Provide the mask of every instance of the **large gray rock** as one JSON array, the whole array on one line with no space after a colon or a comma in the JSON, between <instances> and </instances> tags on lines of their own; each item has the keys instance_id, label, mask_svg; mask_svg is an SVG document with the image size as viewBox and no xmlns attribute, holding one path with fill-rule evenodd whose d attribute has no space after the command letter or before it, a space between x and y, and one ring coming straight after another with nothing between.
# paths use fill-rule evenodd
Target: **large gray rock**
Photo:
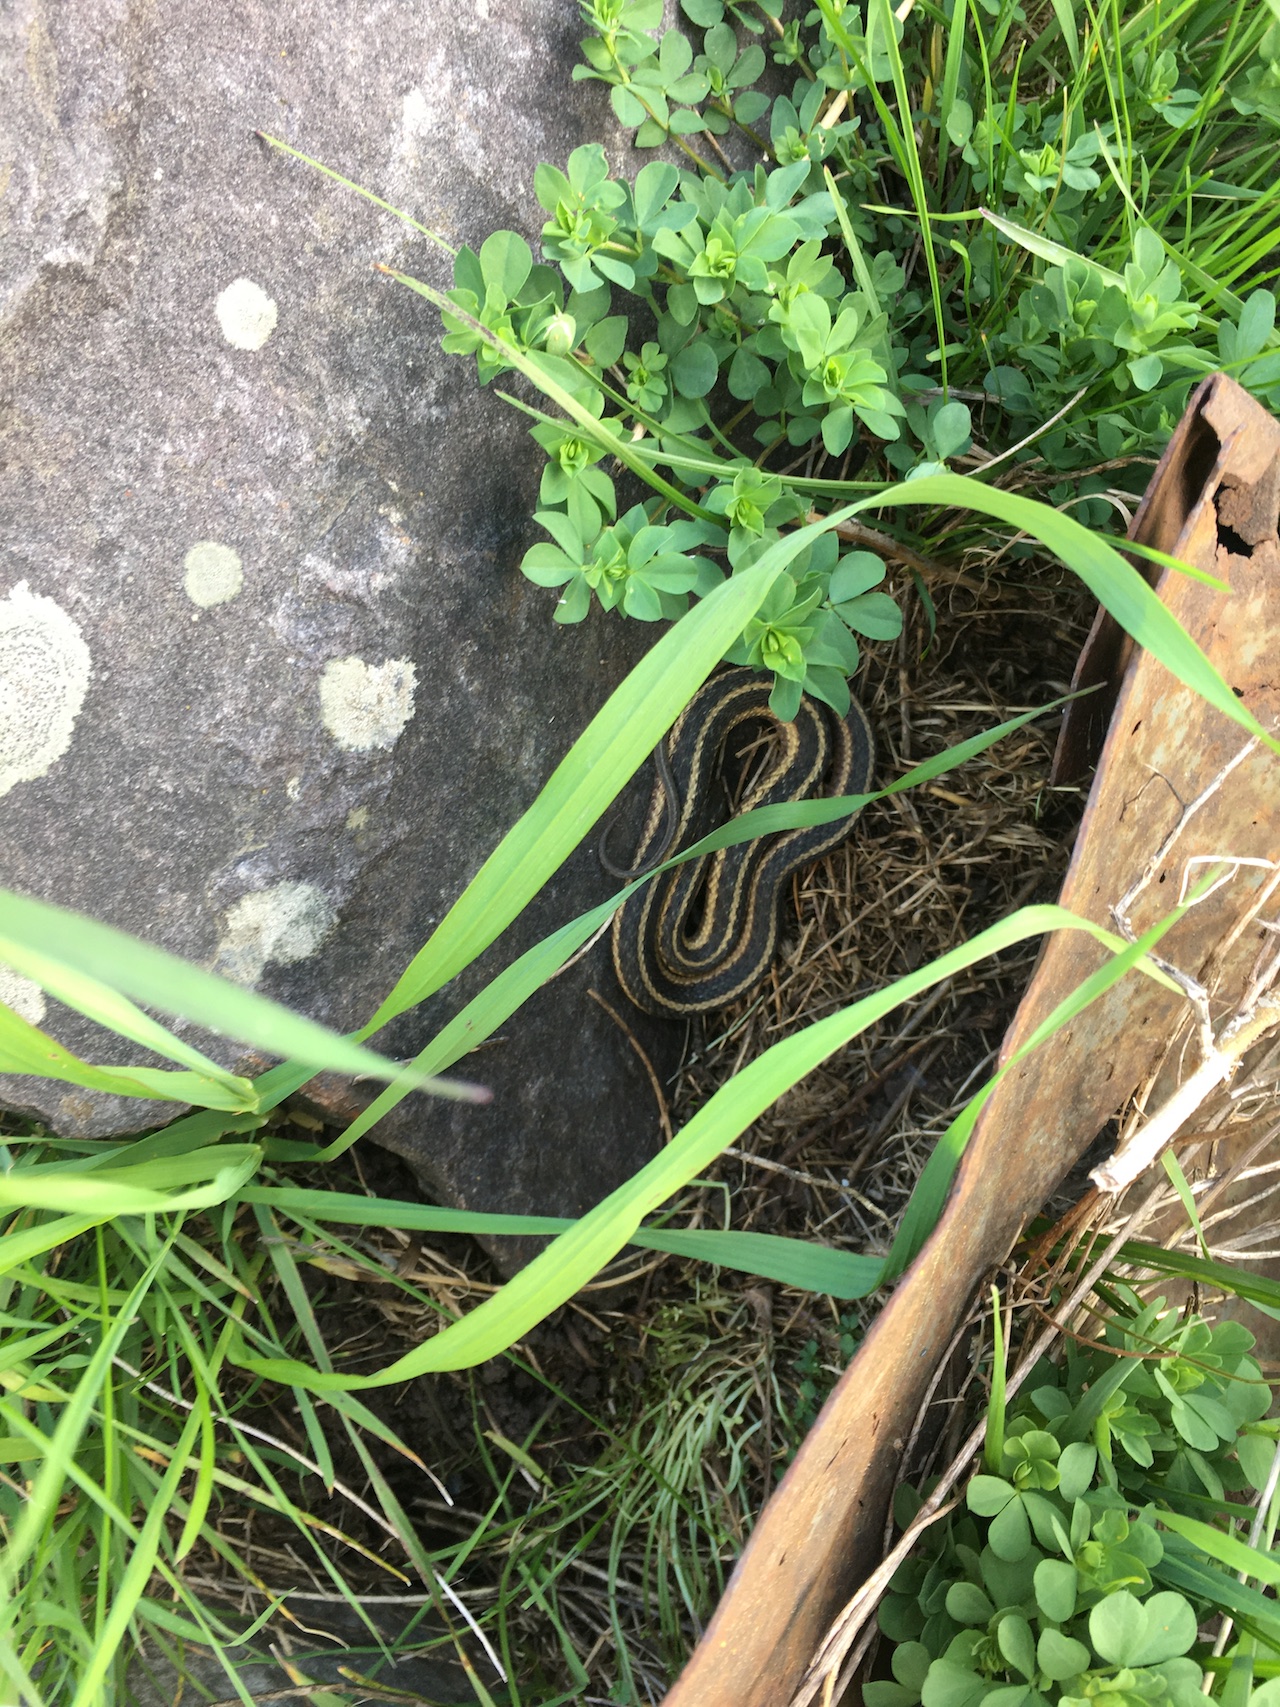
<instances>
[{"instance_id":1,"label":"large gray rock","mask_svg":"<svg viewBox=\"0 0 1280 1707\"><path fill-rule=\"evenodd\" d=\"M519 577L541 460L518 417L476 384L473 365L441 354L436 311L372 271L377 261L448 285L448 260L400 222L253 138L267 129L416 215L456 246L508 226L537 239L534 167L609 129L601 89L569 81L579 30L563 0L455 5L439 0L231 0L152 11L117 0L11 0L0 15L0 216L5 234L0 269L0 779L5 816L0 883L101 917L345 1029L363 1021L651 635L618 622L555 630L548 596ZM630 1041L585 991L600 962L561 982L469 1066L497 1092L486 1112L414 1100L386 1136L446 1194L487 1207L581 1210L648 1158L656 1141L653 1097ZM103 1135L156 1123L157 1108L10 1078L0 1096L68 1134ZM486 965L486 973L612 888L585 849ZM9 973L0 994L90 1058L121 1061L129 1053ZM378 1040L394 1053L416 1047L461 998L452 990ZM661 1064L672 1048L659 1025L647 1037Z\"/></svg>"}]
</instances>

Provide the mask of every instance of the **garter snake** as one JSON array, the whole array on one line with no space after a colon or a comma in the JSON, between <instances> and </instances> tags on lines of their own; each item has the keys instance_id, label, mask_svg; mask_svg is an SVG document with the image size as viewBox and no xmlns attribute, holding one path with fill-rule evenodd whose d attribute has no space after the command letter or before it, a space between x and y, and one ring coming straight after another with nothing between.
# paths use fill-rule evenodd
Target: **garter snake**
<instances>
[{"instance_id":1,"label":"garter snake","mask_svg":"<svg viewBox=\"0 0 1280 1707\"><path fill-rule=\"evenodd\" d=\"M782 832L689 861L655 877L618 910L613 923L613 959L620 986L636 1007L662 1015L683 1015L720 1009L765 977L775 954L783 886L790 874L839 844L849 832L853 814L830 824ZM635 878L708 834L726 815L714 799L714 781L734 769L733 737L741 744L754 730L770 737L766 756L742 777L738 812L782 802L866 792L872 775L875 749L865 713L855 699L846 717L806 696L793 723L781 723L769 710L770 679L740 667L713 677L694 695L655 756L658 775L632 869L614 867L601 846L600 861L617 876Z\"/></svg>"}]
</instances>

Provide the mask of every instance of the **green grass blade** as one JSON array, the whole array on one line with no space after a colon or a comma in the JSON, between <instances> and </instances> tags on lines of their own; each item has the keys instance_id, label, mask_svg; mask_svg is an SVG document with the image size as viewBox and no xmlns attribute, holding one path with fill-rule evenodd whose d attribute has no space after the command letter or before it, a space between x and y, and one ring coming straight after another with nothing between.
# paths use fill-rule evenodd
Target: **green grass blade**
<instances>
[{"instance_id":1,"label":"green grass blade","mask_svg":"<svg viewBox=\"0 0 1280 1707\"><path fill-rule=\"evenodd\" d=\"M948 341L930 207L918 148L909 89L895 29L895 15L889 0L869 0L867 19L867 38L870 58L874 19L890 64L901 123L896 125L868 67L862 67L868 86L898 166L908 181L920 226L922 246L928 273L937 340L940 381L944 396L948 389Z\"/></svg>"},{"instance_id":2,"label":"green grass blade","mask_svg":"<svg viewBox=\"0 0 1280 1707\"><path fill-rule=\"evenodd\" d=\"M1252 1644L1237 1644L1236 1650L1229 1662L1219 1661L1214 1663L1228 1666L1225 1678L1216 1697L1220 1707L1248 1707L1255 1679L1254 1656L1251 1650Z\"/></svg>"},{"instance_id":3,"label":"green grass blade","mask_svg":"<svg viewBox=\"0 0 1280 1707\"><path fill-rule=\"evenodd\" d=\"M1052 0L1053 11L1066 47L1073 73L1078 71L1080 63L1080 44L1072 0Z\"/></svg>"},{"instance_id":4,"label":"green grass blade","mask_svg":"<svg viewBox=\"0 0 1280 1707\"><path fill-rule=\"evenodd\" d=\"M572 957L609 918L620 901L617 895L564 926L520 956L451 1019L413 1061L418 1072L440 1070L433 1063L453 1063L484 1041ZM373 1100L333 1143L313 1156L316 1162L330 1162L345 1152L405 1098L408 1086L394 1081Z\"/></svg>"},{"instance_id":5,"label":"green grass blade","mask_svg":"<svg viewBox=\"0 0 1280 1707\"><path fill-rule=\"evenodd\" d=\"M1053 265L1066 266L1069 262L1082 263L1104 284L1123 290L1124 281L1121 275L1105 267L1087 255L1082 255L983 206L978 210L983 219L1010 241Z\"/></svg>"},{"instance_id":6,"label":"green grass blade","mask_svg":"<svg viewBox=\"0 0 1280 1707\"><path fill-rule=\"evenodd\" d=\"M846 202L829 167L823 166L823 178L834 207L842 236L858 286L869 300L873 316L881 311L880 299L860 242L849 218Z\"/></svg>"},{"instance_id":7,"label":"green grass blade","mask_svg":"<svg viewBox=\"0 0 1280 1707\"><path fill-rule=\"evenodd\" d=\"M1033 500L989 486L966 476L940 473L897 485L852 507L857 510L879 505L936 504L974 509L1002 520L1038 539L1076 574L1133 638L1185 684L1214 707L1280 753L1280 741L1263 729L1140 574L1112 547L1072 517Z\"/></svg>"},{"instance_id":8,"label":"green grass blade","mask_svg":"<svg viewBox=\"0 0 1280 1707\"><path fill-rule=\"evenodd\" d=\"M180 1119L160 1130L135 1141L113 1145L102 1143L91 1153L78 1155L66 1160L38 1165L32 1171L51 1173L92 1169L109 1166L118 1168L187 1153L213 1144L217 1139L231 1133L246 1134L260 1130L265 1123L264 1117L256 1113L225 1114L219 1111L203 1111Z\"/></svg>"},{"instance_id":9,"label":"green grass blade","mask_svg":"<svg viewBox=\"0 0 1280 1707\"><path fill-rule=\"evenodd\" d=\"M212 1105L241 1109L253 1102L252 1082L228 1072L164 1028L122 997L92 980L65 975L65 969L47 965L38 982L66 1004L110 1030L192 1070L186 1077L193 1084L200 1080L212 1081L213 1096L221 1095L224 1101ZM94 1088L112 1088L96 1082L101 1075L121 1080L140 1069L100 1069L88 1065L58 1044L56 1040L6 1006L0 1003L0 1070L56 1078ZM163 1095L159 1089L123 1090L120 1094ZM38 965L36 956L30 956L27 964ZM181 1100L182 1093L173 1091L174 1100ZM155 1069L147 1069L152 1079L156 1078Z\"/></svg>"},{"instance_id":10,"label":"green grass blade","mask_svg":"<svg viewBox=\"0 0 1280 1707\"><path fill-rule=\"evenodd\" d=\"M428 1475L435 1479L423 1457L407 1445L388 1423L350 1394L329 1395L328 1402L341 1416L347 1428L357 1428L381 1441Z\"/></svg>"},{"instance_id":11,"label":"green grass blade","mask_svg":"<svg viewBox=\"0 0 1280 1707\"><path fill-rule=\"evenodd\" d=\"M0 1372L8 1371L25 1362L47 1347L70 1333L78 1332L82 1324L77 1320L69 1319L50 1328L16 1337L12 1336L0 1341Z\"/></svg>"},{"instance_id":12,"label":"green grass blade","mask_svg":"<svg viewBox=\"0 0 1280 1707\"><path fill-rule=\"evenodd\" d=\"M1229 314L1238 314L1243 306L1242 299L1187 254L1176 248L1161 230L1149 226L1160 240L1166 252L1214 304ZM1134 232L1148 224L1129 187L1129 179L1115 159L1100 128L1096 133L1105 164L1122 198L1126 203L1133 218Z\"/></svg>"},{"instance_id":13,"label":"green grass blade","mask_svg":"<svg viewBox=\"0 0 1280 1707\"><path fill-rule=\"evenodd\" d=\"M853 512L847 509L775 541L752 568L725 581L664 634L616 690L561 761L531 807L503 839L413 961L361 1035L368 1035L442 987L496 938L563 863L646 758L758 608L776 578L806 545Z\"/></svg>"},{"instance_id":14,"label":"green grass blade","mask_svg":"<svg viewBox=\"0 0 1280 1707\"><path fill-rule=\"evenodd\" d=\"M275 1108L314 1076L315 1070L308 1062L290 1059L282 1062L256 1079L257 1106L260 1111L269 1111Z\"/></svg>"},{"instance_id":15,"label":"green grass blade","mask_svg":"<svg viewBox=\"0 0 1280 1707\"><path fill-rule=\"evenodd\" d=\"M171 1102L185 1102L237 1112L256 1106L257 1093L252 1081L225 1073L211 1064L211 1073L136 1067L119 1068L94 1066L72 1053L50 1036L0 1004L0 1072L28 1075L112 1094Z\"/></svg>"},{"instance_id":16,"label":"green grass blade","mask_svg":"<svg viewBox=\"0 0 1280 1707\"><path fill-rule=\"evenodd\" d=\"M872 801L920 785L956 768L1060 702L1017 716L925 760L884 789L870 794L776 805L740 815L610 899L572 921L519 957L466 1005L416 1057L413 1064L419 1072L441 1073L488 1038L598 930L610 916L641 884L676 865L707 853L775 832L833 822ZM395 1083L387 1087L331 1145L307 1158L321 1163L336 1159L362 1137L407 1095L407 1086Z\"/></svg>"},{"instance_id":17,"label":"green grass blade","mask_svg":"<svg viewBox=\"0 0 1280 1707\"><path fill-rule=\"evenodd\" d=\"M982 1458L989 1474L1000 1475L1005 1436L1007 1371L1004 1326L1001 1311L1001 1301L998 1287L992 1285L991 1290L993 1342L991 1384L987 1410L987 1429Z\"/></svg>"},{"instance_id":18,"label":"green grass blade","mask_svg":"<svg viewBox=\"0 0 1280 1707\"><path fill-rule=\"evenodd\" d=\"M290 1216L342 1225L393 1227L408 1231L455 1232L474 1234L556 1234L576 1224L572 1219L533 1215L512 1215L459 1209L342 1192L291 1186L278 1187L249 1185L240 1194L241 1201L264 1206Z\"/></svg>"},{"instance_id":19,"label":"green grass blade","mask_svg":"<svg viewBox=\"0 0 1280 1707\"><path fill-rule=\"evenodd\" d=\"M231 1359L268 1378L319 1390L356 1389L393 1383L432 1370L467 1367L502 1352L577 1291L632 1238L644 1218L705 1169L769 1105L821 1061L901 1003L987 956L1046 931L1061 928L1083 930L1114 953L1127 946L1107 931L1056 906L1026 907L926 966L771 1047L722 1087L655 1159L568 1230L497 1293L461 1320L379 1373L362 1377L326 1376L292 1360L255 1358L238 1341Z\"/></svg>"},{"instance_id":20,"label":"green grass blade","mask_svg":"<svg viewBox=\"0 0 1280 1707\"><path fill-rule=\"evenodd\" d=\"M959 90L960 76L964 62L964 45L967 15L967 0L953 0L948 28L943 81L940 93L939 109L945 133ZM945 147L939 143L940 172L947 153Z\"/></svg>"},{"instance_id":21,"label":"green grass blade","mask_svg":"<svg viewBox=\"0 0 1280 1707\"><path fill-rule=\"evenodd\" d=\"M1162 1165L1181 1202L1189 1223L1194 1232L1202 1257L1210 1259L1210 1253L1190 1184L1175 1153L1171 1150L1166 1150L1161 1158Z\"/></svg>"},{"instance_id":22,"label":"green grass blade","mask_svg":"<svg viewBox=\"0 0 1280 1707\"><path fill-rule=\"evenodd\" d=\"M1124 946L1057 1005L1015 1055L974 1095L934 1148L914 1188L896 1232L886 1263L886 1282L897 1278L916 1257L938 1220L956 1170L980 1112L1002 1077L1137 965L1186 910L1178 909L1151 929L1135 943ZM1176 991L1173 981L1152 964L1146 970L1155 980Z\"/></svg>"},{"instance_id":23,"label":"green grass blade","mask_svg":"<svg viewBox=\"0 0 1280 1707\"><path fill-rule=\"evenodd\" d=\"M94 1653L80 1677L71 1707L97 1707L99 1687L121 1648L138 1602L151 1579L157 1563L164 1529L181 1478L185 1471L187 1457L199 1430L199 1417L193 1412L189 1417L152 1502L124 1572L113 1583L110 1611L97 1637Z\"/></svg>"},{"instance_id":24,"label":"green grass blade","mask_svg":"<svg viewBox=\"0 0 1280 1707\"><path fill-rule=\"evenodd\" d=\"M641 1248L665 1251L778 1281L782 1284L843 1298L861 1298L876 1288L884 1261L782 1236L708 1229L637 1228L628 1243ZM303 1188L248 1186L240 1193L240 1200L317 1222L493 1236L560 1234L576 1226L572 1218L470 1211Z\"/></svg>"},{"instance_id":25,"label":"green grass blade","mask_svg":"<svg viewBox=\"0 0 1280 1707\"><path fill-rule=\"evenodd\" d=\"M1231 1571L1240 1573L1273 1587L1280 1586L1280 1556L1251 1546L1238 1538L1201 1521L1172 1511L1159 1510L1159 1523L1180 1535L1201 1551Z\"/></svg>"},{"instance_id":26,"label":"green grass blade","mask_svg":"<svg viewBox=\"0 0 1280 1707\"><path fill-rule=\"evenodd\" d=\"M643 1248L664 1251L772 1280L777 1283L846 1300L866 1297L878 1287L884 1268L883 1259L826 1247L808 1241L758 1233L704 1229L642 1228L633 1234L630 1243Z\"/></svg>"},{"instance_id":27,"label":"green grass blade","mask_svg":"<svg viewBox=\"0 0 1280 1707\"><path fill-rule=\"evenodd\" d=\"M572 420L579 434L617 459L635 475L678 508L691 515L723 525L721 519L695 502L688 494L659 475L654 467L635 453L628 438L613 431L605 421L595 415L557 381L552 370L557 359L523 351L501 339L439 291L414 278L383 268L394 279L428 300L442 312L464 324L525 377Z\"/></svg>"},{"instance_id":28,"label":"green grass blade","mask_svg":"<svg viewBox=\"0 0 1280 1707\"><path fill-rule=\"evenodd\" d=\"M271 1053L305 1060L315 1071L332 1070L387 1079L396 1078L403 1069L375 1052L250 990L189 964L159 948L76 913L0 889L0 960L48 987L47 979L64 972L105 993L121 994ZM417 1088L472 1101L478 1094L473 1087L423 1082Z\"/></svg>"},{"instance_id":29,"label":"green grass blade","mask_svg":"<svg viewBox=\"0 0 1280 1707\"><path fill-rule=\"evenodd\" d=\"M169 1248L165 1244L158 1248L84 1368L71 1400L65 1405L53 1435L48 1438L43 1466L31 1482L0 1556L0 1631L8 1632L18 1605L15 1595L20 1576L47 1531L69 1479L77 1474L76 1452L99 1399L100 1388L110 1376L112 1361L133 1326L143 1301L163 1267Z\"/></svg>"},{"instance_id":30,"label":"green grass blade","mask_svg":"<svg viewBox=\"0 0 1280 1707\"><path fill-rule=\"evenodd\" d=\"M1166 1539L1164 1556L1152 1570L1153 1577L1165 1584L1231 1613L1242 1626L1256 1632L1273 1648L1280 1649L1280 1620L1277 1616L1276 1602L1257 1589L1237 1581L1236 1577L1205 1564L1201 1554L1176 1537Z\"/></svg>"},{"instance_id":31,"label":"green grass blade","mask_svg":"<svg viewBox=\"0 0 1280 1707\"><path fill-rule=\"evenodd\" d=\"M1201 568L1186 562L1144 542L1117 539L1112 541L1118 550L1128 554L1140 556L1164 568L1171 569L1218 591L1230 592L1229 583Z\"/></svg>"},{"instance_id":32,"label":"green grass blade","mask_svg":"<svg viewBox=\"0 0 1280 1707\"><path fill-rule=\"evenodd\" d=\"M1152 1272L1188 1279L1210 1289L1218 1289L1240 1297L1269 1311L1280 1313L1280 1282L1231 1264L1133 1240L1126 1240L1117 1254L1117 1261L1144 1268Z\"/></svg>"},{"instance_id":33,"label":"green grass blade","mask_svg":"<svg viewBox=\"0 0 1280 1707\"><path fill-rule=\"evenodd\" d=\"M122 1169L104 1169L78 1174L66 1171L51 1175L16 1168L0 1175L0 1205L88 1214L98 1221L112 1216L145 1214L210 1207L235 1194L256 1173L262 1153L258 1145L225 1145Z\"/></svg>"},{"instance_id":34,"label":"green grass blade","mask_svg":"<svg viewBox=\"0 0 1280 1707\"><path fill-rule=\"evenodd\" d=\"M265 132L257 131L259 139L273 148L302 162L407 224L434 243L453 260L458 252L431 228L421 224L405 212L379 197L364 187L345 177L326 165Z\"/></svg>"},{"instance_id":35,"label":"green grass blade","mask_svg":"<svg viewBox=\"0 0 1280 1707\"><path fill-rule=\"evenodd\" d=\"M109 1213L61 1215L54 1220L27 1227L17 1231L7 1230L0 1239L0 1275L8 1274L30 1262L47 1251L76 1239L83 1233L109 1219ZM37 1276L32 1279L38 1284Z\"/></svg>"},{"instance_id":36,"label":"green grass blade","mask_svg":"<svg viewBox=\"0 0 1280 1707\"><path fill-rule=\"evenodd\" d=\"M293 1319L301 1329L315 1364L322 1369L331 1369L328 1352L305 1284L292 1249L282 1237L269 1211L259 1205L256 1211L262 1243L268 1251L272 1266L288 1300ZM293 1397L294 1408L301 1420L327 1494L332 1492L334 1469L330 1449L310 1395L304 1390L295 1390Z\"/></svg>"},{"instance_id":37,"label":"green grass blade","mask_svg":"<svg viewBox=\"0 0 1280 1707\"><path fill-rule=\"evenodd\" d=\"M200 1446L196 1480L189 1499L189 1505L174 1555L174 1563L179 1565L191 1550L203 1530L211 1502L215 1483L216 1447L211 1406L207 1389L201 1385L196 1392L193 1415L198 1425Z\"/></svg>"}]
</instances>

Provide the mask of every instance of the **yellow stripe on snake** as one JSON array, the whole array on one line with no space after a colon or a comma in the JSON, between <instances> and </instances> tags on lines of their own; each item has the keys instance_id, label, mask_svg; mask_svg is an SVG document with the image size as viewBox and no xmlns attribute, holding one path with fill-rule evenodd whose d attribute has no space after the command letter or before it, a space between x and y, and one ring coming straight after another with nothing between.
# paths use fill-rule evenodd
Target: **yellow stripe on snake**
<instances>
[{"instance_id":1,"label":"yellow stripe on snake","mask_svg":"<svg viewBox=\"0 0 1280 1707\"><path fill-rule=\"evenodd\" d=\"M613 958L620 986L637 1008L661 1015L687 1015L721 1008L751 989L766 976L775 957L784 882L793 872L840 844L848 835L855 813L832 823L770 835L684 863L652 879L616 913L613 925ZM601 847L601 861L616 877L636 877L703 838L728 816L714 798L714 782L742 764L730 745L737 736L740 748L753 733L768 737L762 762L749 766L736 812L784 802L867 792L874 764L874 743L866 715L855 699L846 717L805 696L793 724L780 722L769 709L770 678L738 667L709 679L691 700L655 755L658 775L633 866L627 871L612 864Z\"/></svg>"}]
</instances>

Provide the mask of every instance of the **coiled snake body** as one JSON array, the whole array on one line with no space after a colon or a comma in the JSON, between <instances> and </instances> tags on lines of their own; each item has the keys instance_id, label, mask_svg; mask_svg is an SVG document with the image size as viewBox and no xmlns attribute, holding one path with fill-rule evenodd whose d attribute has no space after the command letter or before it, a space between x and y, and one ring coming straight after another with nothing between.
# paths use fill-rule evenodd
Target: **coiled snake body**
<instances>
[{"instance_id":1,"label":"coiled snake body","mask_svg":"<svg viewBox=\"0 0 1280 1707\"><path fill-rule=\"evenodd\" d=\"M613 923L613 957L619 984L635 1006L652 1013L681 1016L721 1008L749 990L766 975L775 955L783 884L795 870L815 860L847 837L855 813L831 823L779 833L703 856L657 875L618 910ZM789 801L863 793L870 787L875 749L865 713L855 700L846 716L805 696L793 724L780 722L768 708L770 680L742 667L711 678L691 700L656 755L658 775L632 870L620 872L601 851L602 862L618 876L636 876L699 840L726 818L715 799L714 781L734 769L733 737L740 748L753 728L769 738L766 756L744 776L737 812Z\"/></svg>"}]
</instances>

